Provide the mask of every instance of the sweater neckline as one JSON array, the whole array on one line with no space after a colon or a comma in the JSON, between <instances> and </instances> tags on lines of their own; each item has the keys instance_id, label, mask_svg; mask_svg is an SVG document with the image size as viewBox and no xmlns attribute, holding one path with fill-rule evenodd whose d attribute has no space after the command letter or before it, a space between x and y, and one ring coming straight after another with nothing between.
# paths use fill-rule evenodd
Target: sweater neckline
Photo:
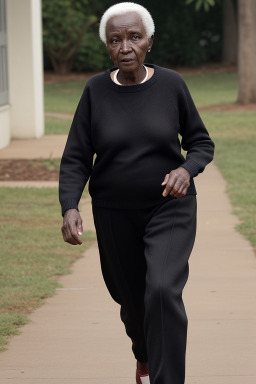
<instances>
[{"instance_id":1,"label":"sweater neckline","mask_svg":"<svg viewBox=\"0 0 256 384\"><path fill-rule=\"evenodd\" d=\"M118 67L114 67L110 68L105 71L106 79L107 77L108 86L117 91L126 93L129 92L137 92L142 91L149 88L150 87L159 79L159 68L156 64L145 63L143 64L149 67L154 68L154 72L150 79L143 83L138 84L134 85L119 85L114 82L111 78L110 76L111 72L112 72L118 69Z\"/></svg>"}]
</instances>

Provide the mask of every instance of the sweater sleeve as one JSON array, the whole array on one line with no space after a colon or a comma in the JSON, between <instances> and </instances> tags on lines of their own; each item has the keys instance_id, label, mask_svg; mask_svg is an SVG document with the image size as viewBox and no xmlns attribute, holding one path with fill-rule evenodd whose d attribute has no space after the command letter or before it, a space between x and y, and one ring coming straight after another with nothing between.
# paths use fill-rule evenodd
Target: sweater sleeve
<instances>
[{"instance_id":1,"label":"sweater sleeve","mask_svg":"<svg viewBox=\"0 0 256 384\"><path fill-rule=\"evenodd\" d=\"M185 168L190 173L191 177L195 177L205 169L206 165L213 160L215 145L210 136L197 110L187 86L183 78L181 76L181 85L180 114L180 129L179 133L182 135L181 144L182 148L187 151L186 160L181 166Z\"/></svg>"},{"instance_id":2,"label":"sweater sleeve","mask_svg":"<svg viewBox=\"0 0 256 384\"><path fill-rule=\"evenodd\" d=\"M86 86L77 107L71 126L60 164L59 185L59 199L61 206L62 217L68 209L77 209L79 212L78 205L85 186L92 172L93 158L94 152L91 140L90 107L89 96L87 87Z\"/></svg>"}]
</instances>

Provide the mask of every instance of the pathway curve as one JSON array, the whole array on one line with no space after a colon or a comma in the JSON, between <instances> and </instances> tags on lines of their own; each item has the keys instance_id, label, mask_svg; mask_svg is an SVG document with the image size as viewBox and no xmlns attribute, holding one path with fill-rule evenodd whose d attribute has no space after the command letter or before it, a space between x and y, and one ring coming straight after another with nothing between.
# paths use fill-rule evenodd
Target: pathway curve
<instances>
[{"instance_id":1,"label":"pathway curve","mask_svg":"<svg viewBox=\"0 0 256 384\"><path fill-rule=\"evenodd\" d=\"M225 191L226 185L218 169L212 162L204 172L195 178L198 195L198 225L196 241L190 259L190 273L183 296L189 321L188 332L186 384L256 384L256 367L255 363L256 349L256 262L253 250L249 242L233 228L239 221L232 213L232 209ZM21 335L13 337L6 352L0 354L0 384L135 384L135 360L131 351L131 345L119 316L119 305L112 300L106 289L101 273L97 243L95 242L73 266L73 273L60 278L63 287L40 308L31 315L32 322L23 327ZM90 197L81 200L80 205L85 230L94 230Z\"/></svg>"}]
</instances>

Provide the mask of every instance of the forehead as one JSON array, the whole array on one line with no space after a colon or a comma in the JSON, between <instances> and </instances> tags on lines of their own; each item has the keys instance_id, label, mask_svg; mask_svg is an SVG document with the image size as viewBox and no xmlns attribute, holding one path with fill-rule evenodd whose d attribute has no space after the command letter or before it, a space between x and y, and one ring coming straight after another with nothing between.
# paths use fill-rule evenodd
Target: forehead
<instances>
[{"instance_id":1,"label":"forehead","mask_svg":"<svg viewBox=\"0 0 256 384\"><path fill-rule=\"evenodd\" d=\"M135 29L145 33L146 32L141 18L139 14L136 12L127 12L127 13L119 15L115 15L111 17L108 21L106 25L106 34L108 34L123 30Z\"/></svg>"}]
</instances>

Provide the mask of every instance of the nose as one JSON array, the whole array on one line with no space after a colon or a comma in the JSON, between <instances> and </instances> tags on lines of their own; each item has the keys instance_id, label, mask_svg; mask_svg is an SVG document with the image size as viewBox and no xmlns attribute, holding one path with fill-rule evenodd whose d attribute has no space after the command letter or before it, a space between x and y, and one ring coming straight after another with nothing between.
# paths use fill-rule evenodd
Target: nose
<instances>
[{"instance_id":1,"label":"nose","mask_svg":"<svg viewBox=\"0 0 256 384\"><path fill-rule=\"evenodd\" d=\"M129 41L128 41L124 39L121 44L120 51L124 53L129 52L131 48L130 47Z\"/></svg>"}]
</instances>

